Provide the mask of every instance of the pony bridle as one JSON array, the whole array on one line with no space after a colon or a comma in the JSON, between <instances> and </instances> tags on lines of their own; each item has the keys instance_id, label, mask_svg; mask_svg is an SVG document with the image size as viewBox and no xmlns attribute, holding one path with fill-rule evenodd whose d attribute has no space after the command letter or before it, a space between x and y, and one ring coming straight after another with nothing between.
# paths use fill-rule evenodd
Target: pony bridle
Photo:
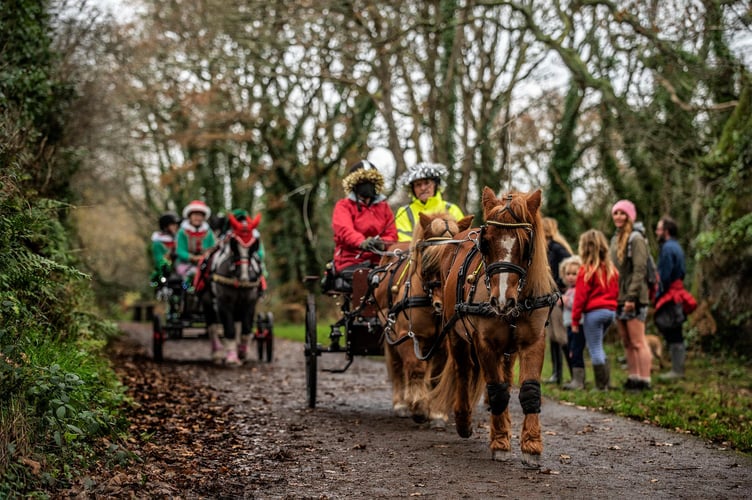
<instances>
[{"instance_id":1,"label":"pony bridle","mask_svg":"<svg viewBox=\"0 0 752 500\"><path fill-rule=\"evenodd\" d=\"M517 216L511 208L511 203L512 197L508 194L506 206L500 211L498 215L508 212L516 222L502 222L494 220L487 220L484 225L480 227L481 233L477 242L483 242L483 232L490 226L511 230L523 229L527 232L528 238L528 242L524 250L521 249L522 257L527 267L523 267L510 262L502 261L496 261L485 266L485 285L490 292L491 286L490 280L492 276L497 274L514 273L519 276L517 288L517 294L519 297L527 281L527 270L532 262L534 230L532 224L524 221Z\"/></svg>"}]
</instances>

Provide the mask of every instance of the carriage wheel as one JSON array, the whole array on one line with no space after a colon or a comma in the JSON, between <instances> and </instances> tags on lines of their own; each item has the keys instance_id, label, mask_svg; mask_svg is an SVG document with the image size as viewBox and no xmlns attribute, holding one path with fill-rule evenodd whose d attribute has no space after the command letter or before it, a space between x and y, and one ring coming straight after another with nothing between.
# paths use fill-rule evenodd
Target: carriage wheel
<instances>
[{"instance_id":1,"label":"carriage wheel","mask_svg":"<svg viewBox=\"0 0 752 500\"><path fill-rule=\"evenodd\" d=\"M263 361L264 349L266 341L267 340L259 337L256 341L258 358L261 361Z\"/></svg>"},{"instance_id":2,"label":"carriage wheel","mask_svg":"<svg viewBox=\"0 0 752 500\"><path fill-rule=\"evenodd\" d=\"M309 408L314 408L316 404L317 376L317 363L318 349L316 319L316 312L315 297L311 292L307 296L306 306L305 327L305 346L307 403Z\"/></svg>"},{"instance_id":3,"label":"carriage wheel","mask_svg":"<svg viewBox=\"0 0 752 500\"><path fill-rule=\"evenodd\" d=\"M268 362L272 362L273 358L273 339L271 335L271 330L270 332L270 336L266 339L265 343L266 347L266 361Z\"/></svg>"},{"instance_id":4,"label":"carriage wheel","mask_svg":"<svg viewBox=\"0 0 752 500\"><path fill-rule=\"evenodd\" d=\"M266 339L266 362L273 362L273 315L271 312L267 312L266 318L267 316L268 335Z\"/></svg>"},{"instance_id":5,"label":"carriage wheel","mask_svg":"<svg viewBox=\"0 0 752 500\"><path fill-rule=\"evenodd\" d=\"M266 337L257 339L257 352L259 361L264 361L265 358L267 362L271 362L273 359L273 340L271 334L271 330L269 330Z\"/></svg>"},{"instance_id":6,"label":"carriage wheel","mask_svg":"<svg viewBox=\"0 0 752 500\"><path fill-rule=\"evenodd\" d=\"M165 339L165 332L160 315L154 315L153 320L152 348L154 361L159 363L163 361L163 347Z\"/></svg>"}]
</instances>

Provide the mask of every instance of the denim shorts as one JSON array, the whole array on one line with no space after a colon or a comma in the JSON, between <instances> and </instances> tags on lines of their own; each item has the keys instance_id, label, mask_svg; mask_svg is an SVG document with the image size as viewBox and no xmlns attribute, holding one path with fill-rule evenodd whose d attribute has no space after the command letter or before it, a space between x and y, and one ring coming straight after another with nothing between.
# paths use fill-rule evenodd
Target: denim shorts
<instances>
[{"instance_id":1,"label":"denim shorts","mask_svg":"<svg viewBox=\"0 0 752 500\"><path fill-rule=\"evenodd\" d=\"M616 320L625 320L638 319L643 322L645 322L647 317L648 307L647 305L640 305L630 312L623 312L623 304L619 304L617 308L616 315Z\"/></svg>"}]
</instances>

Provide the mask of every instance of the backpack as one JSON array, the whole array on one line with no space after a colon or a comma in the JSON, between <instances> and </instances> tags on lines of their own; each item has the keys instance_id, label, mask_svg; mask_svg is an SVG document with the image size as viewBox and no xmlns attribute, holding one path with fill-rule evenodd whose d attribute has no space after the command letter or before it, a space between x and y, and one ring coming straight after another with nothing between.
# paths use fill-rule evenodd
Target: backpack
<instances>
[{"instance_id":1,"label":"backpack","mask_svg":"<svg viewBox=\"0 0 752 500\"><path fill-rule=\"evenodd\" d=\"M660 287L660 278L655 261L654 260L648 246L647 258L646 283L648 287L650 301L654 302ZM632 257L632 249L631 245L633 240L637 237L641 237L645 240L647 246L647 241L642 233L635 230L630 235L628 240L627 255L628 259Z\"/></svg>"}]
</instances>

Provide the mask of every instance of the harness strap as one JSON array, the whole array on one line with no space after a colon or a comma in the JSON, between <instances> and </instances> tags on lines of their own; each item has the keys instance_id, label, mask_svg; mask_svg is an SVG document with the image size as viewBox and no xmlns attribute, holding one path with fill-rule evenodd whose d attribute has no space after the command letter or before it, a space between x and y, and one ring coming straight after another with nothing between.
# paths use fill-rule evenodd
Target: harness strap
<instances>
[{"instance_id":1,"label":"harness strap","mask_svg":"<svg viewBox=\"0 0 752 500\"><path fill-rule=\"evenodd\" d=\"M260 281L239 280L236 278L231 278L219 275L215 273L211 275L212 277L212 281L225 285L232 286L236 288L251 288L258 287Z\"/></svg>"},{"instance_id":2,"label":"harness strap","mask_svg":"<svg viewBox=\"0 0 752 500\"><path fill-rule=\"evenodd\" d=\"M500 274L506 272L513 272L521 277L525 276L527 272L524 268L510 262L505 262L497 261L499 262L494 262L486 266L486 273L489 277L496 274Z\"/></svg>"},{"instance_id":3,"label":"harness strap","mask_svg":"<svg viewBox=\"0 0 752 500\"><path fill-rule=\"evenodd\" d=\"M403 298L402 300L392 306L389 311L389 315L396 315L403 311L413 307L432 307L431 297L427 296L412 296Z\"/></svg>"}]
</instances>

